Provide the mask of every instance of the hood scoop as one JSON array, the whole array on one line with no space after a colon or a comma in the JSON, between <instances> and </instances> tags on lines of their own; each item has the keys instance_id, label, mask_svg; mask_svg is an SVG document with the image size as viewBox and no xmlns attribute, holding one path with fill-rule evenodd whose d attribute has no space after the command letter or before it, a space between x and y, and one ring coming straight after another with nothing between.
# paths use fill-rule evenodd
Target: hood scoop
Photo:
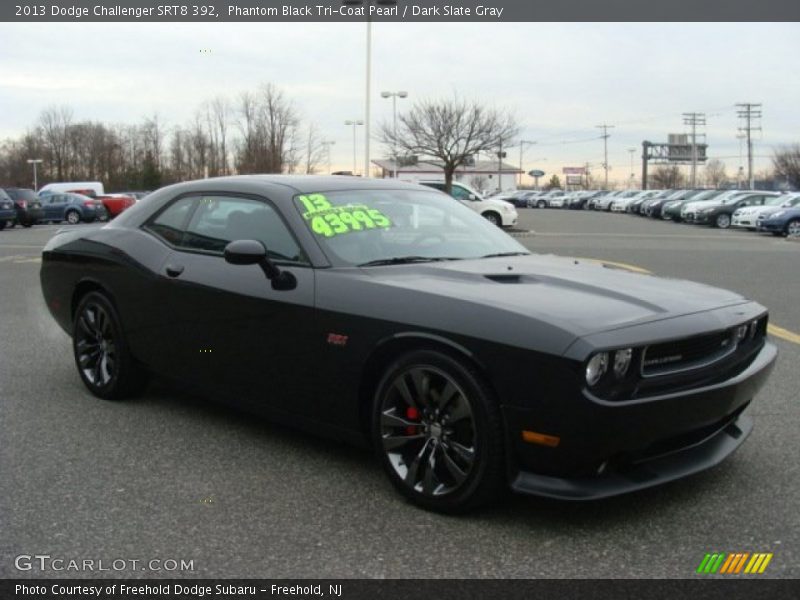
<instances>
[{"instance_id":1,"label":"hood scoop","mask_svg":"<svg viewBox=\"0 0 800 600\"><path fill-rule=\"evenodd\" d=\"M538 281L531 276L521 275L513 273L503 273L501 274L490 274L484 275L485 278L497 283L506 284L535 283Z\"/></svg>"}]
</instances>

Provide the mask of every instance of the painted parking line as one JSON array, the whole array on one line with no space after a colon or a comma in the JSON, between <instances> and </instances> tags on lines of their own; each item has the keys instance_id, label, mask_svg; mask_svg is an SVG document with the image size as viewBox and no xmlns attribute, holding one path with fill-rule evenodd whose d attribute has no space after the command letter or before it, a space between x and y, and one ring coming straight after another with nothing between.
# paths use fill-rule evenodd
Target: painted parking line
<instances>
[{"instance_id":1,"label":"painted parking line","mask_svg":"<svg viewBox=\"0 0 800 600\"><path fill-rule=\"evenodd\" d=\"M768 332L772 335L793 343L800 345L800 334L798 334L773 324L768 324Z\"/></svg>"},{"instance_id":2,"label":"painted parking line","mask_svg":"<svg viewBox=\"0 0 800 600\"><path fill-rule=\"evenodd\" d=\"M644 268L626 263L610 261L600 259L584 258L577 258L580 260L594 262L610 266L614 268L618 268L641 274L652 274L652 272ZM793 343L800 345L800 334L791 331L773 324L768 324L768 333L773 336L784 340Z\"/></svg>"}]
</instances>

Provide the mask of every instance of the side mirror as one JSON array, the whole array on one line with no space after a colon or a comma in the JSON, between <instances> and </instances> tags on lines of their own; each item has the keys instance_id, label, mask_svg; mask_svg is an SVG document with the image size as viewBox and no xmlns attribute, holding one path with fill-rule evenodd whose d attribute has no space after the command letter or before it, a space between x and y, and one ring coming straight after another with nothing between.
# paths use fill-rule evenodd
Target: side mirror
<instances>
[{"instance_id":1,"label":"side mirror","mask_svg":"<svg viewBox=\"0 0 800 600\"><path fill-rule=\"evenodd\" d=\"M280 290L290 290L295 288L297 283L296 279L289 271L282 271L269 259L267 249L263 242L256 240L236 240L229 243L224 250L225 261L234 265L259 265L267 278L271 281L273 289Z\"/></svg>"},{"instance_id":2,"label":"side mirror","mask_svg":"<svg viewBox=\"0 0 800 600\"><path fill-rule=\"evenodd\" d=\"M473 201L477 200L477 196L474 196L476 195L471 193L468 195L468 199L472 201Z\"/></svg>"}]
</instances>

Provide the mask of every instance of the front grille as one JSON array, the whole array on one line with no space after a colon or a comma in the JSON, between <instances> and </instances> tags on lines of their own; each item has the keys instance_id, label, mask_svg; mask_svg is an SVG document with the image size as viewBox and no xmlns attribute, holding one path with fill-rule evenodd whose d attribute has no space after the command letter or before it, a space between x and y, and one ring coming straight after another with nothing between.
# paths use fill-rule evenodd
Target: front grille
<instances>
[{"instance_id":1,"label":"front grille","mask_svg":"<svg viewBox=\"0 0 800 600\"><path fill-rule=\"evenodd\" d=\"M648 346L643 352L641 366L641 373L643 377L651 377L700 368L710 365L734 352L736 348L733 329L727 331L688 338Z\"/></svg>"}]
</instances>

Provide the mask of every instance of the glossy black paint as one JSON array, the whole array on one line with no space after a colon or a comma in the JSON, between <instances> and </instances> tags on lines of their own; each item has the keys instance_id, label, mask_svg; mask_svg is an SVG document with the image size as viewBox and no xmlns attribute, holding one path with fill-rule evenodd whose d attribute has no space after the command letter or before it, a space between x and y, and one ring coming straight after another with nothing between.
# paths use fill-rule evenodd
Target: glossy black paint
<instances>
[{"instance_id":1,"label":"glossy black paint","mask_svg":"<svg viewBox=\"0 0 800 600\"><path fill-rule=\"evenodd\" d=\"M367 440L368 413L377 381L393 359L412 349L435 348L453 355L482 375L503 411L507 441L509 482L526 480L518 489L544 494L529 483L534 474L571 480L588 477L604 462L614 463L622 456L645 456L648 448L716 425L719 430L735 420L763 383L775 360L775 348L761 336L718 371L644 382L631 397L610 401L588 389L583 376L587 359L597 351L643 345L724 330L766 315L765 308L731 292L689 282L669 281L568 258L538 255L361 268L339 266L327 258L291 202L295 194L354 189L389 189L417 187L390 181L327 177L247 176L196 181L158 190L102 228L61 233L50 241L43 252L41 283L46 303L57 322L70 334L75 309L82 294L94 289L107 293L119 314L132 353L147 369L197 387L205 393L333 437L355 441ZM231 265L223 256L181 251L142 229L143 224L172 200L187 193L224 193L265 199L278 210L309 258L306 266L273 263L295 283L286 289L271 286L259 264ZM527 429L561 437L561 444L554 448L522 442L521 432ZM682 469L691 472L713 465L694 456ZM654 484L645 481L616 487L620 493Z\"/></svg>"}]
</instances>

